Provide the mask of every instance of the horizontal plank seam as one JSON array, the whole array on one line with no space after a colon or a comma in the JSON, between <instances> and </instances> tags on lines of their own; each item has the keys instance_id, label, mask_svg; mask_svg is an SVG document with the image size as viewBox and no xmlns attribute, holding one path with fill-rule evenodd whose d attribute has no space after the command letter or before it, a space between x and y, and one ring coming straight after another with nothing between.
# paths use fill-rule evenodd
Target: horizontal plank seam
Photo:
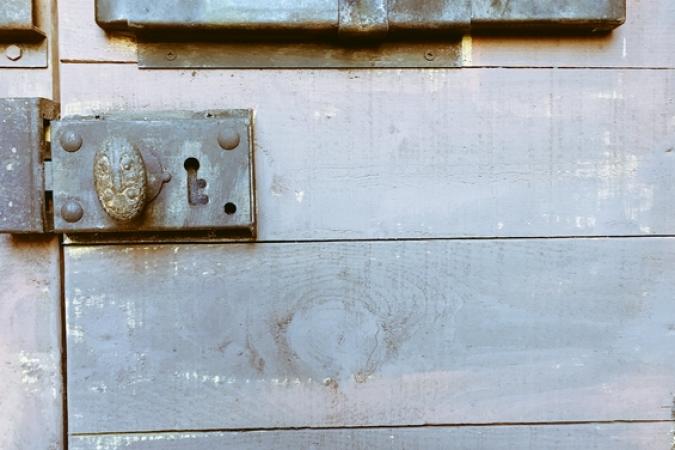
<instances>
[{"instance_id":1,"label":"horizontal plank seam","mask_svg":"<svg viewBox=\"0 0 675 450\"><path fill-rule=\"evenodd\" d=\"M357 430L402 429L445 428L459 428L478 427L482 428L493 427L529 427L594 425L643 424L655 424L672 423L675 427L675 420L636 420L611 420L589 421L559 421L537 422L500 422L478 423L459 423L437 424L432 423L420 425L381 425L359 426L339 426L331 427L327 426L283 427L236 428L202 429L172 429L128 432L76 432L70 433L70 437L84 437L132 435L159 434L198 433L248 432L277 431L324 431Z\"/></svg>"},{"instance_id":2,"label":"horizontal plank seam","mask_svg":"<svg viewBox=\"0 0 675 450\"><path fill-rule=\"evenodd\" d=\"M457 67L457 69L507 69L512 70L535 69L543 69L574 70L631 70L640 71L644 70L663 71L670 71L675 70L675 66L557 66L553 65L547 66L542 65L534 66L519 66L497 65L477 65L475 66L465 66ZM431 68L422 68L425 70L431 70Z\"/></svg>"},{"instance_id":3,"label":"horizontal plank seam","mask_svg":"<svg viewBox=\"0 0 675 450\"><path fill-rule=\"evenodd\" d=\"M302 244L325 243L367 243L390 242L421 242L444 241L509 241L520 240L524 241L537 240L608 240L631 239L668 239L675 238L675 235L591 235L583 236L515 236L499 237L495 236L483 237L432 237L396 238L317 239L275 240L229 240L182 240L178 239L166 240L146 240L140 239L136 241L130 240L121 240L117 242L88 242L84 241L76 242L66 242L63 246L74 247L119 246L146 244L151 245L164 244L168 245L179 244L187 245L206 244L228 244L232 245L251 244Z\"/></svg>"},{"instance_id":4,"label":"horizontal plank seam","mask_svg":"<svg viewBox=\"0 0 675 450\"><path fill-rule=\"evenodd\" d=\"M266 70L295 71L298 70L308 71L306 70L328 71L335 70L341 71L345 70L382 71L392 70L429 71L468 69L508 69L513 70L536 69L583 70L653 70L662 71L675 70L675 66L566 66L544 65L525 66L491 65L474 65L476 66L438 67L433 68L427 67L379 68L368 67L358 68L324 68L320 67L314 68L269 67L260 68L248 67L240 68L226 67L220 68L178 67L168 70L188 70L192 69L207 70L247 70L251 71ZM99 64L124 65L137 64L138 62L134 60L114 60L60 59L61 64ZM142 68L145 70L164 70L164 69Z\"/></svg>"},{"instance_id":5,"label":"horizontal plank seam","mask_svg":"<svg viewBox=\"0 0 675 450\"><path fill-rule=\"evenodd\" d=\"M137 64L137 61L131 60L89 60L67 59L61 59L59 63L68 64L113 64L118 65L123 64L128 65L133 64Z\"/></svg>"}]
</instances>

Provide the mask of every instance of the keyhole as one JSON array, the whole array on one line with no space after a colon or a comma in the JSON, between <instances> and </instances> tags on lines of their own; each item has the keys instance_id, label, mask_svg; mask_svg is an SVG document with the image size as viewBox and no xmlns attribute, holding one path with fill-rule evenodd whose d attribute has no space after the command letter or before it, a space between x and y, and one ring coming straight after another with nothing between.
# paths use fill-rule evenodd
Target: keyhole
<instances>
[{"instance_id":1,"label":"keyhole","mask_svg":"<svg viewBox=\"0 0 675 450\"><path fill-rule=\"evenodd\" d=\"M195 158L187 158L184 163L184 167L187 172L187 181L188 203L193 206L206 205L209 201L208 196L202 192L207 186L206 180L198 178L197 174L200 167L199 161Z\"/></svg>"}]
</instances>

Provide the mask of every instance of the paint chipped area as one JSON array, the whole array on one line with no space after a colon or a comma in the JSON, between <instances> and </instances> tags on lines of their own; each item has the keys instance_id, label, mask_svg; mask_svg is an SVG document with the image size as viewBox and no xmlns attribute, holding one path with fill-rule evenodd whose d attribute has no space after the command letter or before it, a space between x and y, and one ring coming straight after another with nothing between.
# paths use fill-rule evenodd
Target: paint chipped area
<instances>
[{"instance_id":1,"label":"paint chipped area","mask_svg":"<svg viewBox=\"0 0 675 450\"><path fill-rule=\"evenodd\" d=\"M67 328L66 333L68 338L73 340L74 343L83 343L85 335L83 328L81 326L69 325Z\"/></svg>"},{"instance_id":2,"label":"paint chipped area","mask_svg":"<svg viewBox=\"0 0 675 450\"><path fill-rule=\"evenodd\" d=\"M20 383L24 391L31 394L43 394L48 393L55 399L58 397L59 393L55 387L58 381L54 379L60 371L59 363L53 354L45 353L38 353L21 351L17 354L16 359L9 367L14 369L11 371L20 377Z\"/></svg>"},{"instance_id":3,"label":"paint chipped area","mask_svg":"<svg viewBox=\"0 0 675 450\"><path fill-rule=\"evenodd\" d=\"M580 180L592 181L596 183L595 188L598 205L606 204L614 207L616 201L620 201L623 207L624 220L644 234L652 234L652 228L643 222L650 219L650 215L655 208L655 187L651 173L659 161L648 161L635 154L616 154L607 150L604 161L578 161L577 166L573 175ZM576 228L584 230L593 229L598 225L602 225L595 216L575 216L574 223ZM605 131L602 137L604 145L611 147L615 145L615 139L609 131ZM561 221L561 217L550 218L557 223ZM568 222L563 216L562 221Z\"/></svg>"},{"instance_id":4,"label":"paint chipped area","mask_svg":"<svg viewBox=\"0 0 675 450\"><path fill-rule=\"evenodd\" d=\"M118 436L104 436L82 437L77 438L74 448L79 449L78 442L82 448L88 448L98 450L116 450L136 446L136 444L151 443L173 442L186 440L194 441L205 436L203 434L186 432L186 433L147 434Z\"/></svg>"},{"instance_id":5,"label":"paint chipped area","mask_svg":"<svg viewBox=\"0 0 675 450\"><path fill-rule=\"evenodd\" d=\"M115 109L115 105L110 101L88 101L72 102L62 106L62 110L65 111L64 116L69 115L95 115L100 114L101 111L111 111Z\"/></svg>"}]
</instances>

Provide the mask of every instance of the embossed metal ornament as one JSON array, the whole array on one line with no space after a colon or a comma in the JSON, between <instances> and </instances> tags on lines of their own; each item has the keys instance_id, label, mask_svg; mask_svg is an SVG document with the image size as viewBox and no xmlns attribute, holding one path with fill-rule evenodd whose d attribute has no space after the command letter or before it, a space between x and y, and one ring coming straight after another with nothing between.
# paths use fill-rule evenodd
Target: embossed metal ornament
<instances>
[{"instance_id":1,"label":"embossed metal ornament","mask_svg":"<svg viewBox=\"0 0 675 450\"><path fill-rule=\"evenodd\" d=\"M147 175L143 158L139 150L125 139L115 138L107 141L104 145L96 154L94 160L94 182L98 198L104 210L109 216L118 221L129 221L139 216L145 207L147 196Z\"/></svg>"}]
</instances>

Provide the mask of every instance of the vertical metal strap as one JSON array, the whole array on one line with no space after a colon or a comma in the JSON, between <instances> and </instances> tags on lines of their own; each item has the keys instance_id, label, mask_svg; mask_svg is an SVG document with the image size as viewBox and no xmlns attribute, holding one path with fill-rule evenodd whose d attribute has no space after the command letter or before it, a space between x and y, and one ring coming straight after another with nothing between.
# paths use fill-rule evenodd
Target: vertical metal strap
<instances>
[{"instance_id":1,"label":"vertical metal strap","mask_svg":"<svg viewBox=\"0 0 675 450\"><path fill-rule=\"evenodd\" d=\"M0 100L0 194L0 232L21 233L42 233L51 230L51 221L46 211L45 194L45 181L43 163L48 153L45 137L45 121L55 119L59 106L48 100L36 98L9 98Z\"/></svg>"}]
</instances>

